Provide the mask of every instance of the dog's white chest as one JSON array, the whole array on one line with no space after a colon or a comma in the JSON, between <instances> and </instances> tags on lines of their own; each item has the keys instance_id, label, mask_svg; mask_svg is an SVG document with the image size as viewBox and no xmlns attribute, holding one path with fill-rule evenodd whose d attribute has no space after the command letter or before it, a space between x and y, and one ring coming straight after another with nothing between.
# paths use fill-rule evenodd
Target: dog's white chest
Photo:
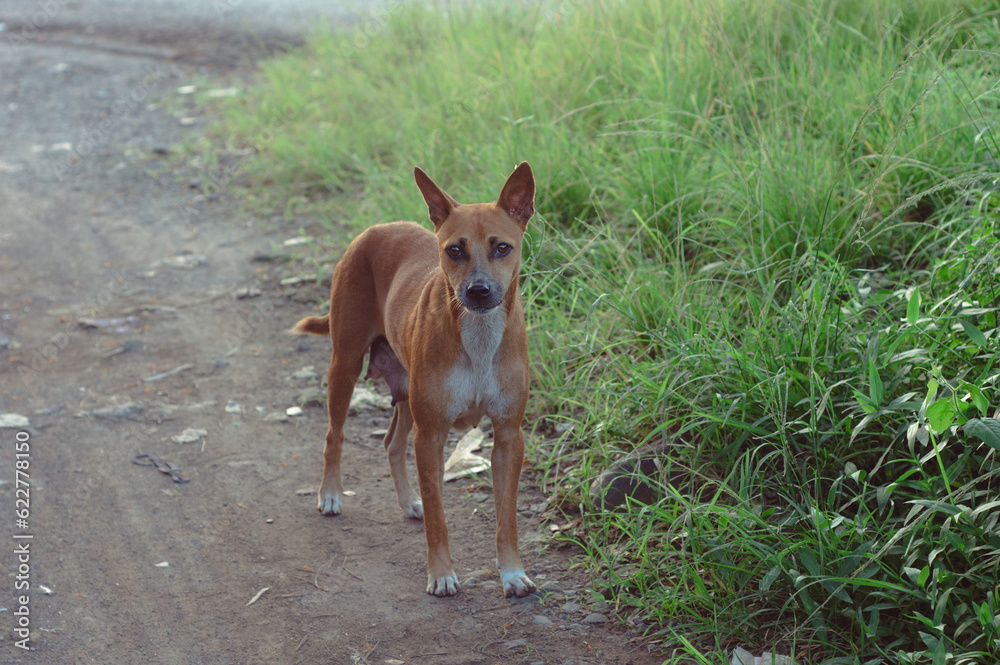
<instances>
[{"instance_id":1,"label":"dog's white chest","mask_svg":"<svg viewBox=\"0 0 1000 665\"><path fill-rule=\"evenodd\" d=\"M478 412L494 413L503 411L507 406L495 370L496 354L502 340L505 324L504 308L498 307L485 314L466 314L461 321L461 337L465 355L453 368L445 384L451 396L447 415L452 423L471 413Z\"/></svg>"}]
</instances>

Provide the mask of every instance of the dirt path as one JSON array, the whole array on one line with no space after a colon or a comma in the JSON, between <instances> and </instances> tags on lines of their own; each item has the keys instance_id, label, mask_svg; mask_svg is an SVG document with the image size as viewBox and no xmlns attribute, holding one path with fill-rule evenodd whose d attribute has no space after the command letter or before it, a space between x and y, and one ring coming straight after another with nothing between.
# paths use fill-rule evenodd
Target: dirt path
<instances>
[{"instance_id":1,"label":"dirt path","mask_svg":"<svg viewBox=\"0 0 1000 665\"><path fill-rule=\"evenodd\" d=\"M525 566L547 592L516 603L504 600L492 562L492 505L487 484L467 479L447 484L446 502L457 569L466 586L455 599L437 599L424 594L423 525L405 519L396 505L377 429L387 426L389 412L363 408L349 424L345 484L354 493L340 518L321 517L310 492L318 482L325 420L322 408L306 407L303 416L279 419L317 379L290 377L310 364L322 373L329 347L316 337L304 342L283 332L324 296L317 285L280 286L279 280L304 268L290 262L253 260L283 253L282 242L314 222L259 217L228 196L213 195L198 171L175 168L179 146L197 136L210 119L176 89L207 79L217 88L243 85L251 71L237 68L246 35L206 42L195 31L141 45L120 31L113 40L68 29L41 33L14 49L0 43L0 412L28 416L29 528L15 526L15 429L0 429L0 494L5 502L7 542L1 549L0 663L636 663L660 663L589 599L581 572L568 570L572 553L544 543L537 509L545 499L527 478L520 499ZM27 544L30 652L18 647L17 548ZM183 484L132 460L143 453L175 464L190 482ZM203 439L183 445L170 439L189 428L206 430ZM260 295L237 300L244 289Z\"/></svg>"}]
</instances>

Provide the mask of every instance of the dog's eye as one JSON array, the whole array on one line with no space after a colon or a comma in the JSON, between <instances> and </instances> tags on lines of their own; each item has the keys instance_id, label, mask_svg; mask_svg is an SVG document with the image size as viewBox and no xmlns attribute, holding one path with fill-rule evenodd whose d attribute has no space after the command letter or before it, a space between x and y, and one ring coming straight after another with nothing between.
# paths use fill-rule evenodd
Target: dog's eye
<instances>
[{"instance_id":1,"label":"dog's eye","mask_svg":"<svg viewBox=\"0 0 1000 665\"><path fill-rule=\"evenodd\" d=\"M462 250L460 246L456 245L451 246L447 247L446 252L451 258L456 259L460 258L462 255Z\"/></svg>"},{"instance_id":2,"label":"dog's eye","mask_svg":"<svg viewBox=\"0 0 1000 665\"><path fill-rule=\"evenodd\" d=\"M512 246L506 243L499 243L495 249L497 255L501 256L505 256L511 252Z\"/></svg>"}]
</instances>

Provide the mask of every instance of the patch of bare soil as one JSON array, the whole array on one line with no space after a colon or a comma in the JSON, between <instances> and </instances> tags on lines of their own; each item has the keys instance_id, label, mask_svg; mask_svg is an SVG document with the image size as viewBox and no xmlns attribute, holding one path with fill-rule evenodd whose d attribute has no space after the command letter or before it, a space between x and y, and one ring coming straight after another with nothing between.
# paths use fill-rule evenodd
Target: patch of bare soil
<instances>
[{"instance_id":1,"label":"patch of bare soil","mask_svg":"<svg viewBox=\"0 0 1000 665\"><path fill-rule=\"evenodd\" d=\"M241 85L249 70L204 70L204 44L192 60L129 48L83 46L42 35L16 49L0 48L0 409L30 418L28 430L0 429L0 476L7 544L1 548L0 663L467 663L660 663L587 592L585 576L569 566L574 552L548 543L538 514L546 499L526 476L520 496L521 542L526 568L544 592L517 602L505 601L494 566L492 501L486 480L463 479L447 484L445 497L456 569L464 585L457 598L437 599L425 594L423 523L406 519L396 504L378 431L388 425L390 412L364 406L350 419L344 458L348 498L343 516L328 519L315 510L326 418L322 407L306 404L301 415L286 415L303 394L318 388L327 361L328 341L293 337L284 332L326 295L318 284L280 285L297 267L280 260L284 241L312 222L261 217L230 196L209 195L198 178L173 170L171 155L210 121L200 109L178 97L178 89L207 74L221 88ZM18 459L31 497L26 524L14 523ZM14 548L26 542L29 554L20 558ZM17 438L28 441L18 458Z\"/></svg>"}]
</instances>

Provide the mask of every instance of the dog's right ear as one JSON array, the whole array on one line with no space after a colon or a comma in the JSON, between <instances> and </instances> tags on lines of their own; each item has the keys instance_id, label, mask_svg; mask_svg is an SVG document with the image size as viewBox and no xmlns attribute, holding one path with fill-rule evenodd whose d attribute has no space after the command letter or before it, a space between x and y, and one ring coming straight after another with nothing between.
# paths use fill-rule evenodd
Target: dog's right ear
<instances>
[{"instance_id":1,"label":"dog's right ear","mask_svg":"<svg viewBox=\"0 0 1000 665\"><path fill-rule=\"evenodd\" d=\"M415 181L428 207L430 218L436 228L444 221L458 204L454 199L434 183L420 167L415 167L414 172Z\"/></svg>"}]
</instances>

